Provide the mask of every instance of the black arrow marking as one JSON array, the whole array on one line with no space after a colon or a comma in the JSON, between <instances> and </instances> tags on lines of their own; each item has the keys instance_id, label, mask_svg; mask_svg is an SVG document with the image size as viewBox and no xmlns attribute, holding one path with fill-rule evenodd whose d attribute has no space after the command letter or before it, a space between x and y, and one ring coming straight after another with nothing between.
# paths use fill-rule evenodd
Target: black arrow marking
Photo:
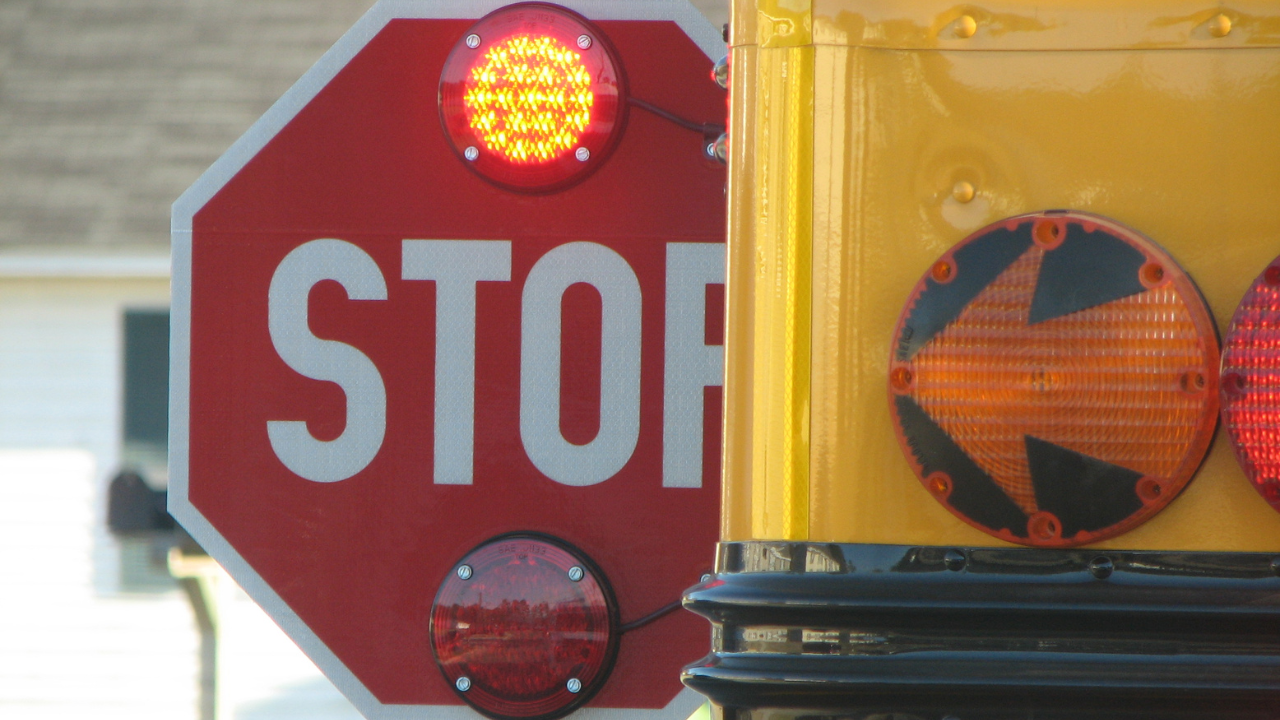
<instances>
[{"instance_id":1,"label":"black arrow marking","mask_svg":"<svg viewBox=\"0 0 1280 720\"><path fill-rule=\"evenodd\" d=\"M940 284L931 277L926 278L926 287L916 300L900 334L896 355L898 361L906 362L960 314L977 295L1026 251L1032 244L1032 222L1023 222L1012 230L1000 227L958 249L953 255L956 268L955 277L947 284Z\"/></svg>"},{"instance_id":2,"label":"black arrow marking","mask_svg":"<svg viewBox=\"0 0 1280 720\"><path fill-rule=\"evenodd\" d=\"M1025 439L1027 457L1038 509L1053 513L1062 524L1061 537L1069 539L1081 530L1095 532L1123 521L1142 508L1143 504L1136 491L1136 484L1143 474L1062 447L1028 435Z\"/></svg>"},{"instance_id":3,"label":"black arrow marking","mask_svg":"<svg viewBox=\"0 0 1280 720\"><path fill-rule=\"evenodd\" d=\"M908 396L896 396L895 401L902 429L914 456L923 469L923 478L940 471L947 473L951 480L952 490L946 502L965 516L978 523L995 531L1006 530L1018 537L1027 537L1028 516L952 439L943 429L939 426Z\"/></svg>"},{"instance_id":4,"label":"black arrow marking","mask_svg":"<svg viewBox=\"0 0 1280 720\"><path fill-rule=\"evenodd\" d=\"M1081 223L1067 223L1066 237L1058 247L1045 253L1029 313L1028 325L1049 320L1142 292L1146 289L1140 281L1139 271L1147 260L1142 252L1102 229L1086 232Z\"/></svg>"}]
</instances>

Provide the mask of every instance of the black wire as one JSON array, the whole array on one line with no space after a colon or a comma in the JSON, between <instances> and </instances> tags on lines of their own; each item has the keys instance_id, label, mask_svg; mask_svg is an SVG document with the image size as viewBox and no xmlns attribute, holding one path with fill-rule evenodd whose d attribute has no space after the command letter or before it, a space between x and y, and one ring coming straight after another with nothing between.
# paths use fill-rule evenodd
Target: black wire
<instances>
[{"instance_id":1,"label":"black wire","mask_svg":"<svg viewBox=\"0 0 1280 720\"><path fill-rule=\"evenodd\" d=\"M621 626L619 632L623 634L648 624L681 607L682 600L677 600L644 617Z\"/></svg>"},{"instance_id":2,"label":"black wire","mask_svg":"<svg viewBox=\"0 0 1280 720\"><path fill-rule=\"evenodd\" d=\"M685 119L645 101L632 97L627 97L628 104L649 112L689 130L701 133L705 136L717 136L725 131L725 126L712 123L698 123Z\"/></svg>"}]
</instances>

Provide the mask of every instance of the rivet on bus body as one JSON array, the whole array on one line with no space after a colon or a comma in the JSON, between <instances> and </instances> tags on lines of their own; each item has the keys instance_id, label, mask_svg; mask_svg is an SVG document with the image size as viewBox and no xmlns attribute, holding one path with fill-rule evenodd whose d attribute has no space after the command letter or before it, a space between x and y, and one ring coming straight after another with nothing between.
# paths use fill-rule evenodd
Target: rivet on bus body
<instances>
[{"instance_id":1,"label":"rivet on bus body","mask_svg":"<svg viewBox=\"0 0 1280 720\"><path fill-rule=\"evenodd\" d=\"M1232 30L1232 20L1224 14L1219 14L1210 21L1209 26L1209 30L1212 35L1219 38L1227 36Z\"/></svg>"}]
</instances>

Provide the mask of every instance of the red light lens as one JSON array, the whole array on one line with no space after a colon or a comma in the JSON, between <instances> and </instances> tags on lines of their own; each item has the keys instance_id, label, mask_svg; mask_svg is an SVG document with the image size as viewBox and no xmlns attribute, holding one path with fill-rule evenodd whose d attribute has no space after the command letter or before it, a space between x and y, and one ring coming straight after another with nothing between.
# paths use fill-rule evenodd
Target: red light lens
<instances>
[{"instance_id":1,"label":"red light lens","mask_svg":"<svg viewBox=\"0 0 1280 720\"><path fill-rule=\"evenodd\" d=\"M484 17L462 37L447 58L440 84L441 117L447 136L462 160L487 180L512 190L540 192L561 188L585 178L601 164L617 140L625 105L624 81L606 37L581 17L557 6L531 3L509 6Z\"/></svg>"},{"instance_id":2,"label":"red light lens","mask_svg":"<svg viewBox=\"0 0 1280 720\"><path fill-rule=\"evenodd\" d=\"M912 292L896 329L888 371L890 408L904 453L927 491L957 517L995 537L1026 545L1064 547L1099 541L1126 532L1151 518L1178 495L1197 469L1209 447L1217 417L1217 340L1211 314L1190 278L1152 241L1108 219L1081 213L1057 211L1010 218L976 232L934 262Z\"/></svg>"},{"instance_id":3,"label":"red light lens","mask_svg":"<svg viewBox=\"0 0 1280 720\"><path fill-rule=\"evenodd\" d=\"M1266 501L1280 512L1280 257L1254 281L1237 308L1225 338L1221 370L1221 395L1223 420L1238 460L1246 475Z\"/></svg>"},{"instance_id":4,"label":"red light lens","mask_svg":"<svg viewBox=\"0 0 1280 720\"><path fill-rule=\"evenodd\" d=\"M432 609L431 638L436 659L446 679L463 700L482 713L493 718L552 718L564 716L590 699L607 677L617 650L618 624L616 606L606 578L587 557L569 546L541 536L505 536L487 542L464 557L442 584Z\"/></svg>"}]
</instances>

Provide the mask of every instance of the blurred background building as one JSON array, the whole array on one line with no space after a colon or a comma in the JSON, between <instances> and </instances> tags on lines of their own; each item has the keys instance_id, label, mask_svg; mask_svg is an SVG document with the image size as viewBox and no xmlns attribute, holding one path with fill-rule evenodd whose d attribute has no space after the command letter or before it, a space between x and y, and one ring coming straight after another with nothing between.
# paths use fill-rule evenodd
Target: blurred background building
<instances>
[{"instance_id":1,"label":"blurred background building","mask_svg":"<svg viewBox=\"0 0 1280 720\"><path fill-rule=\"evenodd\" d=\"M111 533L106 525L111 480L131 471L153 490L165 488L170 204L373 3L369 0L3 0L0 4L0 716L17 720L113 719L211 720L208 687L202 684L202 622L218 621L217 720L350 719L359 715L255 605L226 578L204 583L207 599L216 601L216 619L197 613L199 601L170 574L167 540ZM727 0L694 1L717 27L727 20Z\"/></svg>"}]
</instances>

